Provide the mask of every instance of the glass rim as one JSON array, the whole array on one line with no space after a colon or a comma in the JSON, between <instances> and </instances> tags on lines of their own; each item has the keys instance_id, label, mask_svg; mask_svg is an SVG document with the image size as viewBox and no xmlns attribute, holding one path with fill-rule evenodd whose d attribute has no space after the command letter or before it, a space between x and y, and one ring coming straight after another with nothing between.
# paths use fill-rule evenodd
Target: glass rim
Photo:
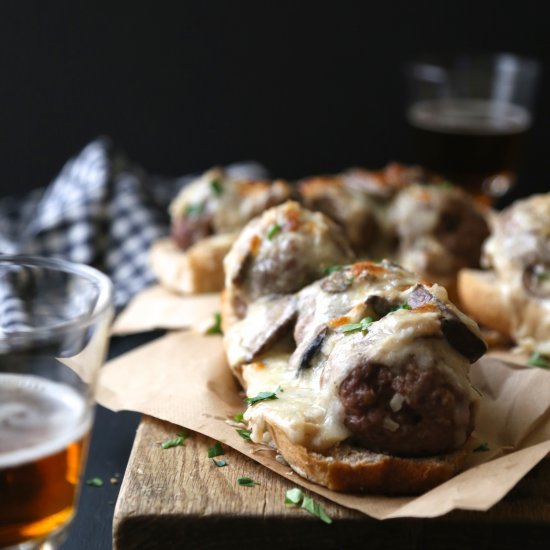
<instances>
[{"instance_id":1,"label":"glass rim","mask_svg":"<svg viewBox=\"0 0 550 550\"><path fill-rule=\"evenodd\" d=\"M0 268L4 265L36 267L40 267L59 272L80 276L96 286L98 290L97 300L92 311L88 314L76 316L71 319L49 326L35 327L31 330L24 330L14 331L7 334L0 331L0 342L5 342L17 340L31 340L43 338L51 335L60 334L67 331L84 327L91 324L99 318L113 309L113 285L109 277L97 269L87 265L55 257L47 257L35 255L16 255L0 254Z\"/></svg>"}]
</instances>

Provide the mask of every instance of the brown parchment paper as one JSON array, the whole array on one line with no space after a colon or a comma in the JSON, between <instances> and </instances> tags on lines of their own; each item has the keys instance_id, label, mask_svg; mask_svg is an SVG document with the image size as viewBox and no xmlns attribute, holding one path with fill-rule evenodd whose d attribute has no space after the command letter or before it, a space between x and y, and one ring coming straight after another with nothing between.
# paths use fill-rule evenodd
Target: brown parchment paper
<instances>
[{"instance_id":1,"label":"brown parchment paper","mask_svg":"<svg viewBox=\"0 0 550 550\"><path fill-rule=\"evenodd\" d=\"M471 367L471 380L483 393L474 435L480 442L487 442L491 451L472 453L467 469L456 477L419 497L395 497L346 495L333 492L305 480L275 460L275 453L263 446L245 442L228 421L236 413L245 409L239 387L226 365L221 337L201 335L193 331L179 331L171 333L109 362L103 369L98 392L98 402L113 410L133 410L174 423L206 435L234 448L295 483L334 501L379 519L403 517L436 517L457 508L484 511L496 503L532 468L550 451L550 372L539 369L522 368L514 355L508 363L503 356L486 356Z\"/></svg>"},{"instance_id":2,"label":"brown parchment paper","mask_svg":"<svg viewBox=\"0 0 550 550\"><path fill-rule=\"evenodd\" d=\"M139 292L118 316L112 327L111 335L125 335L144 332L156 329L181 329L193 327L199 328L208 323L212 324L214 313L220 310L220 298L219 293L212 293L183 296L170 291L160 285L156 285Z\"/></svg>"}]
</instances>

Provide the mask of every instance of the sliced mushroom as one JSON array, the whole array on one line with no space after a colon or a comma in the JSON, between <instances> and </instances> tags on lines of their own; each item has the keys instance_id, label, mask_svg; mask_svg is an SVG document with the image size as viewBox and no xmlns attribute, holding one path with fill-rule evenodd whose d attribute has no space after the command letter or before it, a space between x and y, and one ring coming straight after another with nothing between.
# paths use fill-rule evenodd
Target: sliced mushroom
<instances>
[{"instance_id":1,"label":"sliced mushroom","mask_svg":"<svg viewBox=\"0 0 550 550\"><path fill-rule=\"evenodd\" d=\"M414 309L429 304L434 304L439 309L441 316L441 329L445 338L451 346L465 357L472 363L481 357L487 350L487 346L485 342L470 330L454 312L443 302L430 293L428 289L422 285L416 285L408 299L408 305Z\"/></svg>"}]
</instances>

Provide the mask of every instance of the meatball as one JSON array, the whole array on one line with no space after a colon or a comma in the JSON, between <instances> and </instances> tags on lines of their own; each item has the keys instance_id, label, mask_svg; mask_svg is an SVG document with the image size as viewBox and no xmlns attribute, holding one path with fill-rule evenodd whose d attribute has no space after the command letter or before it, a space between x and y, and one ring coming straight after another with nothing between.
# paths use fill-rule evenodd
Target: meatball
<instances>
[{"instance_id":1,"label":"meatball","mask_svg":"<svg viewBox=\"0 0 550 550\"><path fill-rule=\"evenodd\" d=\"M358 191L346 185L346 179L339 176L319 176L300 181L298 187L301 199L305 207L311 210L323 212L342 227L356 253L360 254L368 251L379 234L379 228L375 213L374 204L370 201L367 193Z\"/></svg>"},{"instance_id":2,"label":"meatball","mask_svg":"<svg viewBox=\"0 0 550 550\"><path fill-rule=\"evenodd\" d=\"M211 234L230 233L238 231L251 219L260 214L266 209L281 203L288 199L292 192L290 185L282 180L271 181L247 179L224 170L218 168L207 171L200 177L183 188L170 205L171 225L171 235L178 246L184 250Z\"/></svg>"},{"instance_id":3,"label":"meatball","mask_svg":"<svg viewBox=\"0 0 550 550\"><path fill-rule=\"evenodd\" d=\"M440 369L420 367L415 355L409 355L398 368L366 360L351 371L339 387L339 395L345 410L345 425L351 431L353 439L360 445L375 451L405 456L424 456L450 452L466 441L473 429L473 407L469 394Z\"/></svg>"},{"instance_id":4,"label":"meatball","mask_svg":"<svg viewBox=\"0 0 550 550\"><path fill-rule=\"evenodd\" d=\"M294 293L315 280L323 276L325 269L336 264L348 264L353 258L353 253L341 229L323 214L310 212L295 202L290 201L282 205L268 210L261 216L251 221L241 233L224 261L226 277L225 283L227 296L238 316L242 318L248 304L263 296L271 294L289 294Z\"/></svg>"},{"instance_id":5,"label":"meatball","mask_svg":"<svg viewBox=\"0 0 550 550\"><path fill-rule=\"evenodd\" d=\"M442 185L413 185L399 194L389 212L389 218L399 241L397 260L406 267L431 280L446 285L453 280L459 269L466 267L479 267L482 244L489 235L489 229L485 218L468 194L457 187Z\"/></svg>"}]
</instances>

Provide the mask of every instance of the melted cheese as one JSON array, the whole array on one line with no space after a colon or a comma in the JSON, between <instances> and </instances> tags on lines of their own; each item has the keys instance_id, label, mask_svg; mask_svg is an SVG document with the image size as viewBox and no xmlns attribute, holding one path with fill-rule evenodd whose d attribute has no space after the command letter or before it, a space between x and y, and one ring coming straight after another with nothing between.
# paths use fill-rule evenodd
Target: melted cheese
<instances>
[{"instance_id":1,"label":"melted cheese","mask_svg":"<svg viewBox=\"0 0 550 550\"><path fill-rule=\"evenodd\" d=\"M269 440L267 425L274 425L282 429L293 443L303 445L311 450L323 451L346 439L351 435L344 423L344 410L339 397L339 389L342 382L361 361L368 360L375 363L381 363L399 371L413 355L419 368L443 370L447 377L475 400L479 397L468 381L468 361L458 353L441 337L440 314L437 307L430 305L411 310L401 309L388 314L372 324L366 333L359 331L350 333L342 332L338 323L328 334L310 367L298 371L294 357L300 350L300 341L295 351L279 347L258 358L259 363L244 364L242 372L248 396L252 397L264 391L277 392L278 399L256 403L247 410L244 418L249 422L254 442L265 442ZM354 283L349 291L330 294L320 290L320 281L303 290L301 297L304 303L313 299L314 304L305 305L301 311L304 315L308 306L312 311L306 317L308 325L301 331L301 341L307 343L320 327L345 314L355 323L366 296L376 294L398 303L407 302L415 279L410 273L390 268L373 278ZM435 284L430 290L438 298L446 301L446 291ZM469 414L469 403L455 412L458 418ZM477 326L466 317L465 322L478 334ZM462 444L464 433L455 435L457 445ZM406 397L396 395L395 399L402 402Z\"/></svg>"},{"instance_id":2,"label":"melted cheese","mask_svg":"<svg viewBox=\"0 0 550 550\"><path fill-rule=\"evenodd\" d=\"M550 299L536 298L529 296L526 292L523 280L524 271L529 265L538 261L548 264L550 260L550 194L533 196L517 202L492 218L492 235L484 244L482 262L485 267L492 268L497 278L502 302L507 306L512 324L512 335L520 347L527 351L537 350L545 354L550 354L550 343L547 338L550 333Z\"/></svg>"}]
</instances>

